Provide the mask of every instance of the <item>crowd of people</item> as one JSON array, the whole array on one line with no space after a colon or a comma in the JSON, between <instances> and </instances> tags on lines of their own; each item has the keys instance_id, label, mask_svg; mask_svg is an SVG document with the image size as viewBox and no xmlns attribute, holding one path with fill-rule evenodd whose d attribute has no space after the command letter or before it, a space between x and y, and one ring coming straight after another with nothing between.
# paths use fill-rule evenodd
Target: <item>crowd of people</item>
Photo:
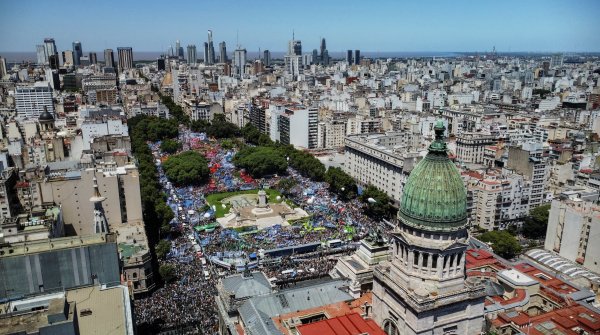
<instances>
[{"instance_id":1,"label":"crowd of people","mask_svg":"<svg viewBox=\"0 0 600 335\"><path fill-rule=\"evenodd\" d=\"M136 321L142 330L150 330L189 329L191 333L214 334L218 332L218 317L215 306L216 284L216 276L205 277L204 271L208 267L203 267L199 258L194 257L190 259L174 257L162 262L173 266L175 278L174 282L166 283L163 288L158 289L148 298L136 300L134 303L136 315ZM183 236L173 242L180 244L186 240ZM186 253L193 253L193 249L187 246Z\"/></svg>"},{"instance_id":2,"label":"crowd of people","mask_svg":"<svg viewBox=\"0 0 600 335\"><path fill-rule=\"evenodd\" d=\"M180 137L185 149L203 150L210 162L211 181L208 185L196 187L177 187L168 182L158 162L167 158L158 144L150 144L157 160L160 181L168 195L167 202L175 214L172 224L171 250L165 260L159 260L160 264L172 265L175 270L175 279L153 292L151 296L135 301L136 322L144 329L160 330L171 329L189 329L192 334L202 328L203 335L217 333L218 315L215 304L216 286L219 276L230 275L240 270L234 266L228 269L210 263L210 255L237 252L243 255L257 254L259 251L338 239L344 243L364 237L378 223L362 214L362 203L357 200L342 201L329 191L325 183L311 181L290 168L287 177L294 181L295 186L285 192L285 196L311 216L301 224L290 226L279 225L249 234L242 234L233 230L218 228L213 231L194 232L194 226L214 222L214 211L207 206L204 196L209 193L220 191L225 185L228 190L238 190L248 186L248 181L236 174L230 160L234 151L224 149L217 143L185 130ZM346 247L329 250L321 250L301 255L293 255L279 258L275 261L261 261L258 268L282 287L286 287L300 280L326 277L331 271L340 255L352 252L353 248ZM268 187L277 188L281 177L272 177L261 182ZM205 271L211 273L207 278Z\"/></svg>"}]
</instances>

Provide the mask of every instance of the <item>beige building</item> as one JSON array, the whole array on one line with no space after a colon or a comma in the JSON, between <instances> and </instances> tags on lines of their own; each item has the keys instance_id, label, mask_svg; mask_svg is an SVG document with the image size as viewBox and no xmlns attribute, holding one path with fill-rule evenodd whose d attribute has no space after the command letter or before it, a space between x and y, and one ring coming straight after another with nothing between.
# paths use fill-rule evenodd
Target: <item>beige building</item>
<instances>
[{"instance_id":1,"label":"beige building","mask_svg":"<svg viewBox=\"0 0 600 335\"><path fill-rule=\"evenodd\" d=\"M596 206L591 202L579 199L569 200L553 200L551 206L544 248L557 253L561 256L571 261L582 265L588 269L600 274L600 244L594 243L596 238L600 235L600 208Z\"/></svg>"},{"instance_id":2,"label":"beige building","mask_svg":"<svg viewBox=\"0 0 600 335\"><path fill-rule=\"evenodd\" d=\"M328 121L319 122L318 126L317 135L317 148L330 149L338 149L344 147L344 142L346 134L346 128L347 124L345 120L326 120Z\"/></svg>"},{"instance_id":3,"label":"beige building","mask_svg":"<svg viewBox=\"0 0 600 335\"><path fill-rule=\"evenodd\" d=\"M421 158L419 154L414 152L409 152L406 144L408 140L405 133L399 132L390 132L381 134L367 135L358 135L345 137L345 161L343 169L358 182L363 185L367 185L371 184L388 195L394 202L398 203L402 194L402 188L405 181L412 168Z\"/></svg>"},{"instance_id":4,"label":"beige building","mask_svg":"<svg viewBox=\"0 0 600 335\"><path fill-rule=\"evenodd\" d=\"M486 146L496 145L497 141L495 137L478 134L469 132L470 133L464 133L456 137L456 152L457 160L462 163L483 164L485 163L485 155L484 155Z\"/></svg>"},{"instance_id":5,"label":"beige building","mask_svg":"<svg viewBox=\"0 0 600 335\"><path fill-rule=\"evenodd\" d=\"M110 231L129 223L143 222L142 215L139 180L139 174L136 165L127 165L123 166L109 165L96 168L78 169L73 168L67 164L49 165L50 170L40 187L44 202L53 202L59 205L63 205L63 217L68 235L86 235L94 233L93 205L89 200L93 193L93 177L97 178L100 192L106 199L103 203Z\"/></svg>"}]
</instances>

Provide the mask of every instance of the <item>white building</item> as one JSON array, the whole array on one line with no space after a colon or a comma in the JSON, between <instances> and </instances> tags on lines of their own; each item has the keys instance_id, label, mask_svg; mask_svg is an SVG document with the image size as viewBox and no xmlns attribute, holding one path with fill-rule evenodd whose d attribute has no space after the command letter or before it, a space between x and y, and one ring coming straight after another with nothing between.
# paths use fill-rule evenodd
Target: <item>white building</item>
<instances>
[{"instance_id":1,"label":"white building","mask_svg":"<svg viewBox=\"0 0 600 335\"><path fill-rule=\"evenodd\" d=\"M36 118L44 112L44 108L47 108L48 112L55 116L55 111L52 96L53 90L48 82L37 82L32 86L24 86L16 87L15 92L16 111L19 118Z\"/></svg>"},{"instance_id":2,"label":"white building","mask_svg":"<svg viewBox=\"0 0 600 335\"><path fill-rule=\"evenodd\" d=\"M312 149L317 148L318 122L318 110L301 106L294 107L286 107L284 112L278 115L278 123L279 141L283 144L290 144L298 148Z\"/></svg>"},{"instance_id":3,"label":"white building","mask_svg":"<svg viewBox=\"0 0 600 335\"><path fill-rule=\"evenodd\" d=\"M358 182L363 185L372 185L384 192L395 202L398 203L402 194L403 186L409 173L420 158L419 154L414 152L408 152L406 147L409 140L404 132L390 132L382 134L348 136L345 140L345 162L343 168L345 172L351 176Z\"/></svg>"}]
</instances>

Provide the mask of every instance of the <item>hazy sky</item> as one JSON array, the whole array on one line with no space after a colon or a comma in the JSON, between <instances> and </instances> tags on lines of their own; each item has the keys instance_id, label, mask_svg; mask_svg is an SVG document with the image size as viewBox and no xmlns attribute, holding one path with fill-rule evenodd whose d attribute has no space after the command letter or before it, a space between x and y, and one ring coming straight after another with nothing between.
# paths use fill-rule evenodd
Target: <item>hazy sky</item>
<instances>
[{"instance_id":1,"label":"hazy sky","mask_svg":"<svg viewBox=\"0 0 600 335\"><path fill-rule=\"evenodd\" d=\"M270 1L168 0L164 1L62 0L0 0L0 51L35 51L35 45L42 43L44 37L54 37L59 50L71 49L71 42L81 40L84 52L131 45L135 51L164 51L179 38L183 47L195 43L200 51L207 35L206 31L212 28L216 49L219 41L226 40L229 52L235 48L237 33L241 45L250 51L255 51L259 48L284 52L294 29L296 38L302 41L304 52L319 47L319 37L326 37L329 52L357 49L368 51L490 51L494 45L498 51L600 51L600 0L497 0L400 1L306 0L294 1L284 0Z\"/></svg>"}]
</instances>

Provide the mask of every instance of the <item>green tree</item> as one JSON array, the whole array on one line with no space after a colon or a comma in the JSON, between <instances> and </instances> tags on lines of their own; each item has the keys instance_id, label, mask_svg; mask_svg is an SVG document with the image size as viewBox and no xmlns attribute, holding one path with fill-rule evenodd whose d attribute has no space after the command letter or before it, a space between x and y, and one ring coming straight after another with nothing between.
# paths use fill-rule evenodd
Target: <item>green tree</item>
<instances>
[{"instance_id":1,"label":"green tree","mask_svg":"<svg viewBox=\"0 0 600 335\"><path fill-rule=\"evenodd\" d=\"M551 204L546 205L538 206L530 211L529 216L525 218L521 231L524 236L531 239L539 239L545 237L546 233Z\"/></svg>"},{"instance_id":2,"label":"green tree","mask_svg":"<svg viewBox=\"0 0 600 335\"><path fill-rule=\"evenodd\" d=\"M170 250L171 248L171 242L167 240L163 239L158 242L155 248L155 252L158 258L163 259L164 259Z\"/></svg>"},{"instance_id":3,"label":"green tree","mask_svg":"<svg viewBox=\"0 0 600 335\"><path fill-rule=\"evenodd\" d=\"M357 187L354 179L340 168L334 167L330 167L325 174L325 180L329 185L329 190L337 194L343 199L347 200L356 197L357 191Z\"/></svg>"},{"instance_id":4,"label":"green tree","mask_svg":"<svg viewBox=\"0 0 600 335\"><path fill-rule=\"evenodd\" d=\"M258 128L257 128L253 125L254 124L248 123L241 129L241 133L245 141L252 144L257 145L259 144L259 139L261 134Z\"/></svg>"},{"instance_id":5,"label":"green tree","mask_svg":"<svg viewBox=\"0 0 600 335\"><path fill-rule=\"evenodd\" d=\"M479 240L490 243L492 248L495 253L507 259L513 258L513 257L521 252L521 247L517 239L509 233L505 231L489 231L479 236Z\"/></svg>"},{"instance_id":6,"label":"green tree","mask_svg":"<svg viewBox=\"0 0 600 335\"><path fill-rule=\"evenodd\" d=\"M216 114L207 130L207 135L212 137L219 138L229 138L236 137L240 135L240 129L234 124L226 120L224 114Z\"/></svg>"},{"instance_id":7,"label":"green tree","mask_svg":"<svg viewBox=\"0 0 600 335\"><path fill-rule=\"evenodd\" d=\"M164 281L168 283L174 280L176 276L175 273L175 267L169 264L161 264L159 267L159 273L161 277Z\"/></svg>"},{"instance_id":8,"label":"green tree","mask_svg":"<svg viewBox=\"0 0 600 335\"><path fill-rule=\"evenodd\" d=\"M194 151L188 151L172 156L163 164L163 168L167 177L174 183L178 185L199 185L203 183L208 179L209 173L208 162L202 155Z\"/></svg>"},{"instance_id":9,"label":"green tree","mask_svg":"<svg viewBox=\"0 0 600 335\"><path fill-rule=\"evenodd\" d=\"M160 148L162 151L170 154L174 154L174 153L181 148L181 144L178 141L170 139L166 139L161 143Z\"/></svg>"},{"instance_id":10,"label":"green tree","mask_svg":"<svg viewBox=\"0 0 600 335\"><path fill-rule=\"evenodd\" d=\"M365 211L366 215L376 220L388 219L392 217L394 213L394 207L392 206L392 202L388 195L369 184L362 194L360 200L367 204ZM372 199L371 201L368 199Z\"/></svg>"},{"instance_id":11,"label":"green tree","mask_svg":"<svg viewBox=\"0 0 600 335\"><path fill-rule=\"evenodd\" d=\"M220 143L221 147L226 150L229 150L234 148L235 146L235 144L233 140L229 139L223 139Z\"/></svg>"},{"instance_id":12,"label":"green tree","mask_svg":"<svg viewBox=\"0 0 600 335\"><path fill-rule=\"evenodd\" d=\"M195 132L205 133L207 132L210 125L211 124L207 121L203 120L197 120L195 121L191 121L190 124L190 129Z\"/></svg>"},{"instance_id":13,"label":"green tree","mask_svg":"<svg viewBox=\"0 0 600 335\"><path fill-rule=\"evenodd\" d=\"M272 147L246 147L242 149L234 156L233 161L236 167L245 169L249 174L255 178L260 178L269 175L286 173L287 165L286 159L282 156L280 151L276 148Z\"/></svg>"}]
</instances>

